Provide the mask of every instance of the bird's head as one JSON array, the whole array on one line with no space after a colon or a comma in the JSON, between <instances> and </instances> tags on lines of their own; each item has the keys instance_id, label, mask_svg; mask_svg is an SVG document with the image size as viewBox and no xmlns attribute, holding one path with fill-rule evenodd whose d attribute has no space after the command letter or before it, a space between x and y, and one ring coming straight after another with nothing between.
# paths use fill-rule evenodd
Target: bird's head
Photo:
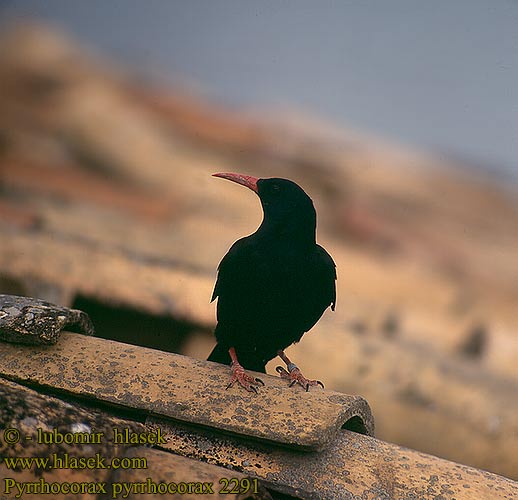
<instances>
[{"instance_id":1,"label":"bird's head","mask_svg":"<svg viewBox=\"0 0 518 500\"><path fill-rule=\"evenodd\" d=\"M302 188L292 181L281 178L258 178L242 174L230 173L217 173L212 176L224 178L247 187L256 193L260 199L264 214L262 226L278 229L292 233L306 233L311 234L314 242L316 223L316 213L311 199Z\"/></svg>"}]
</instances>

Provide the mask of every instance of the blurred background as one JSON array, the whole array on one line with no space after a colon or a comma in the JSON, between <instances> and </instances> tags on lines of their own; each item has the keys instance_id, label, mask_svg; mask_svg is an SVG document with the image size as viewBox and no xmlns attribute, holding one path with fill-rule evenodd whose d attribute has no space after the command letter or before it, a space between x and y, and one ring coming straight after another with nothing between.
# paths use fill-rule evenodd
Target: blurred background
<instances>
[{"instance_id":1,"label":"blurred background","mask_svg":"<svg viewBox=\"0 0 518 500\"><path fill-rule=\"evenodd\" d=\"M215 171L233 171L262 177L283 176L298 182L313 197L319 216L319 241L333 256L338 266L338 304L288 353L309 377L323 380L327 388L365 396L373 409L379 438L518 479L518 65L517 2L469 1L422 3L399 0L388 2L245 2L17 1L0 2L0 292L34 296L87 311L93 319L99 336L205 358L214 344L215 305L209 303L218 263L234 240L255 230L261 219L260 203L249 191L210 176Z\"/></svg>"}]
</instances>

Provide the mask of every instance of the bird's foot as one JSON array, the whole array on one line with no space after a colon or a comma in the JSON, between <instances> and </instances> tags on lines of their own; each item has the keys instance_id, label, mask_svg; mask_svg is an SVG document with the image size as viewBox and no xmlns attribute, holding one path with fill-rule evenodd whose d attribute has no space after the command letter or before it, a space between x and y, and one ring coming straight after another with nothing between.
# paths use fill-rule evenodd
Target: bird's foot
<instances>
[{"instance_id":1,"label":"bird's foot","mask_svg":"<svg viewBox=\"0 0 518 500\"><path fill-rule=\"evenodd\" d=\"M231 388L235 383L236 381L244 388L248 391L258 393L258 390L256 386L262 385L263 387L265 384L261 379L253 377L247 374L243 367L238 363L231 363L231 376L230 381L226 388L227 389Z\"/></svg>"},{"instance_id":2,"label":"bird's foot","mask_svg":"<svg viewBox=\"0 0 518 500\"><path fill-rule=\"evenodd\" d=\"M320 385L323 389L324 387L322 382L318 380L310 380L304 377L300 370L295 364L290 362L287 367L289 369L287 370L281 366L276 367L276 371L280 374L281 378L285 379L290 381L289 387L291 387L296 384L297 384L304 388L308 392L310 387Z\"/></svg>"}]
</instances>

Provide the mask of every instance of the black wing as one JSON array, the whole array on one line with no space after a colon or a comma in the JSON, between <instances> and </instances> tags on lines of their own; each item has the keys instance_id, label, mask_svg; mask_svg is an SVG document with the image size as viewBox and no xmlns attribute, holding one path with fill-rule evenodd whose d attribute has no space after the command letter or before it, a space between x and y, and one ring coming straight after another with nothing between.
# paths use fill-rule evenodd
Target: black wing
<instances>
[{"instance_id":1,"label":"black wing","mask_svg":"<svg viewBox=\"0 0 518 500\"><path fill-rule=\"evenodd\" d=\"M212 299L218 298L217 313L218 324L214 332L223 353L230 346L234 346L252 361L256 358L261 363L274 357L278 349L283 349L301 338L304 333L311 329L330 305L334 309L336 301L336 273L334 261L323 248L317 245L310 253L285 248L280 251L272 251L272 246L258 244L253 235L237 241L221 261Z\"/></svg>"},{"instance_id":2,"label":"black wing","mask_svg":"<svg viewBox=\"0 0 518 500\"><path fill-rule=\"evenodd\" d=\"M328 252L324 248L319 245L316 245L317 248L316 257L321 266L321 272L324 294L328 299L329 301L326 307L329 305L334 312L336 303L336 281L337 277L336 270L336 264Z\"/></svg>"}]
</instances>

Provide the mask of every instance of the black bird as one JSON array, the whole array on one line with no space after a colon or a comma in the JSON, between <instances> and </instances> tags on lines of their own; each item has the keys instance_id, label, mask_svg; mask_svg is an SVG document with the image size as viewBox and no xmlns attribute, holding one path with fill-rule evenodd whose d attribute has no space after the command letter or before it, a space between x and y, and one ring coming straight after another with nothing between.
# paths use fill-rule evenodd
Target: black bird
<instances>
[{"instance_id":1,"label":"black bird","mask_svg":"<svg viewBox=\"0 0 518 500\"><path fill-rule=\"evenodd\" d=\"M218 298L216 336L217 344L207 360L231 365L230 388L236 381L247 390L257 392L256 386L264 383L246 373L244 368L265 373L265 364L278 355L287 364L287 369L276 367L282 377L291 380L290 387L297 382L308 391L310 386L324 385L318 381L306 379L294 363L284 354L284 349L301 338L319 319L329 306L334 310L336 299L336 274L335 263L327 251L316 243L316 213L311 198L294 182L280 178L260 178L234 173L218 173L213 175L244 185L259 195L263 211L263 220L256 232L235 242L219 264L217 279L211 301Z\"/></svg>"}]
</instances>

